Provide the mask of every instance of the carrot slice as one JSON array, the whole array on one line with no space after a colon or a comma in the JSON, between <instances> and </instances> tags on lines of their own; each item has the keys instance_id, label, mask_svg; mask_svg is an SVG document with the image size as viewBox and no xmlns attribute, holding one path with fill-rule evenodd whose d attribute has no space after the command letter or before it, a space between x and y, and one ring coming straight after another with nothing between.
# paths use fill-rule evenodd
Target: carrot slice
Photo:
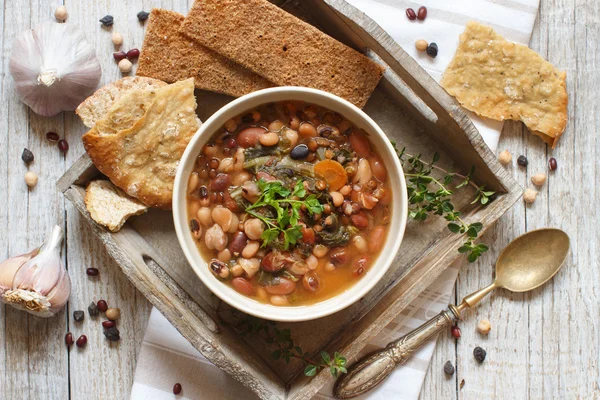
<instances>
[{"instance_id":1,"label":"carrot slice","mask_svg":"<svg viewBox=\"0 0 600 400\"><path fill-rule=\"evenodd\" d=\"M328 160L323 160L316 163L314 168L316 174L325 180L329 186L329 190L336 191L343 187L347 182L347 176L346 172L344 168L339 162L327 159Z\"/></svg>"}]
</instances>

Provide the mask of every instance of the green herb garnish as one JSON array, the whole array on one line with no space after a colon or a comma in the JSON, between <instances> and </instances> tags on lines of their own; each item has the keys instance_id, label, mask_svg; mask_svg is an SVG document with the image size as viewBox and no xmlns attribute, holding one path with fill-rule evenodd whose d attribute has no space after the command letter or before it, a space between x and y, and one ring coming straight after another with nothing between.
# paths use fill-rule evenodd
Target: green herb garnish
<instances>
[{"instance_id":1,"label":"green herb garnish","mask_svg":"<svg viewBox=\"0 0 600 400\"><path fill-rule=\"evenodd\" d=\"M278 239L281 234L283 234L283 246L284 250L288 250L290 246L295 245L302 236L302 228L299 224L300 218L300 211L303 205L310 215L318 214L323 212L323 207L320 203L316 195L312 194L308 196L302 180L298 180L292 190L288 189L279 181L272 181L268 182L261 178L258 182L258 186L261 191L261 195L257 201L246 209L247 213L261 220L267 226L261 237L263 242L262 247L268 246L272 242ZM274 210L276 217L270 217L259 212L261 207L268 207Z\"/></svg>"}]
</instances>

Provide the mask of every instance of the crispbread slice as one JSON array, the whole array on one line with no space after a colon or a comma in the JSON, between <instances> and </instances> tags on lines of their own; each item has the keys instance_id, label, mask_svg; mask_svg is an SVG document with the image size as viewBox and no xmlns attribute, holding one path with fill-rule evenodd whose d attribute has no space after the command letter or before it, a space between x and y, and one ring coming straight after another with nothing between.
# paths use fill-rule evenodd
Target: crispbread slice
<instances>
[{"instance_id":1,"label":"crispbread slice","mask_svg":"<svg viewBox=\"0 0 600 400\"><path fill-rule=\"evenodd\" d=\"M360 107L364 106L382 76L383 68L362 54L330 37L311 25L297 18L265 0L196 0L181 28L181 32L205 46L246 67L278 85L306 86L330 92L344 98Z\"/></svg>"},{"instance_id":2,"label":"crispbread slice","mask_svg":"<svg viewBox=\"0 0 600 400\"><path fill-rule=\"evenodd\" d=\"M482 116L498 120L512 119L522 121L534 133L554 147L566 127L568 97L566 89L566 73L558 70L532 50L525 46L507 41L499 35L491 28L475 22L469 22L463 34L461 34L459 46L441 81L441 85L466 108Z\"/></svg>"},{"instance_id":3,"label":"crispbread slice","mask_svg":"<svg viewBox=\"0 0 600 400\"><path fill-rule=\"evenodd\" d=\"M220 55L193 41L178 32L185 16L171 11L155 8L151 12L141 53L138 62L137 75L157 78L171 83L193 77L196 88L222 93L238 97L257 90L274 86L274 84Z\"/></svg>"},{"instance_id":4,"label":"crispbread slice","mask_svg":"<svg viewBox=\"0 0 600 400\"><path fill-rule=\"evenodd\" d=\"M85 205L92 219L99 224L107 227L111 232L118 232L129 217L145 213L148 209L144 204L126 194L109 181L105 180L96 180L90 182L86 188Z\"/></svg>"},{"instance_id":5,"label":"crispbread slice","mask_svg":"<svg viewBox=\"0 0 600 400\"><path fill-rule=\"evenodd\" d=\"M200 125L195 112L196 108L193 79L191 78L156 90L156 96L143 116L128 129L121 130L113 134L100 134L95 126L81 138L90 158L99 170L129 195L136 198L149 207L156 207L169 210L171 206L174 180L178 164L189 141ZM120 101L127 102L127 97L135 97L136 93L129 93ZM115 108L111 108L105 120L110 120Z\"/></svg>"},{"instance_id":6,"label":"crispbread slice","mask_svg":"<svg viewBox=\"0 0 600 400\"><path fill-rule=\"evenodd\" d=\"M76 113L87 127L92 128L97 121L104 118L112 104L125 94L133 90L144 89L154 89L168 85L161 80L145 77L125 77L116 81L106 85L99 89L92 95L82 102L76 109Z\"/></svg>"}]
</instances>

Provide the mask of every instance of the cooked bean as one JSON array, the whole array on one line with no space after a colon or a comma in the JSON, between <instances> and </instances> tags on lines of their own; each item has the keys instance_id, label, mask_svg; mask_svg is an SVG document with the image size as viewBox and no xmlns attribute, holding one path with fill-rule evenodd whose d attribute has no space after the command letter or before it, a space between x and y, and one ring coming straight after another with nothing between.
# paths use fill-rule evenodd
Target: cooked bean
<instances>
[{"instance_id":1,"label":"cooked bean","mask_svg":"<svg viewBox=\"0 0 600 400\"><path fill-rule=\"evenodd\" d=\"M244 149L240 148L236 151L234 158L233 171L240 172L244 171L243 170L243 166L245 161L245 156Z\"/></svg>"},{"instance_id":2,"label":"cooked bean","mask_svg":"<svg viewBox=\"0 0 600 400\"><path fill-rule=\"evenodd\" d=\"M382 226L377 226L371 230L369 237L369 252L372 254L379 252L379 251L383 245L385 237L385 228Z\"/></svg>"},{"instance_id":3,"label":"cooked bean","mask_svg":"<svg viewBox=\"0 0 600 400\"><path fill-rule=\"evenodd\" d=\"M287 129L285 132L285 136L288 140L290 144L289 147L291 148L295 147L298 142L298 134L295 130L291 129Z\"/></svg>"},{"instance_id":4,"label":"cooked bean","mask_svg":"<svg viewBox=\"0 0 600 400\"><path fill-rule=\"evenodd\" d=\"M332 199L333 205L336 207L338 207L342 205L344 200L344 196L339 192L335 191L333 191L329 193Z\"/></svg>"},{"instance_id":5,"label":"cooked bean","mask_svg":"<svg viewBox=\"0 0 600 400\"><path fill-rule=\"evenodd\" d=\"M368 227L368 219L364 214L360 213L361 214L355 214L351 216L351 220L353 225L360 229L364 229Z\"/></svg>"},{"instance_id":6,"label":"cooked bean","mask_svg":"<svg viewBox=\"0 0 600 400\"><path fill-rule=\"evenodd\" d=\"M363 134L356 131L351 133L349 137L349 141L352 147L359 157L368 157L371 151L370 144L367 137Z\"/></svg>"},{"instance_id":7,"label":"cooked bean","mask_svg":"<svg viewBox=\"0 0 600 400\"><path fill-rule=\"evenodd\" d=\"M320 284L320 280L316 272L312 271L304 275L302 281L304 288L310 292L315 292L319 290L321 285Z\"/></svg>"},{"instance_id":8,"label":"cooked bean","mask_svg":"<svg viewBox=\"0 0 600 400\"><path fill-rule=\"evenodd\" d=\"M279 277L277 285L269 286L265 286L264 288L269 294L280 295L286 295L292 293L296 287L296 283L286 278Z\"/></svg>"},{"instance_id":9,"label":"cooked bean","mask_svg":"<svg viewBox=\"0 0 600 400\"><path fill-rule=\"evenodd\" d=\"M230 273L229 268L225 263L220 261L216 259L212 259L210 263L209 267L212 273L219 278L223 279L227 279L228 278Z\"/></svg>"},{"instance_id":10,"label":"cooked bean","mask_svg":"<svg viewBox=\"0 0 600 400\"><path fill-rule=\"evenodd\" d=\"M245 279L240 277L235 277L231 282L231 283L235 290L242 294L249 296L254 295L255 292L250 282L249 281Z\"/></svg>"},{"instance_id":11,"label":"cooked bean","mask_svg":"<svg viewBox=\"0 0 600 400\"><path fill-rule=\"evenodd\" d=\"M368 246L367 242L363 236L361 235L355 235L352 240L352 244L356 250L363 254L367 252L368 248Z\"/></svg>"},{"instance_id":12,"label":"cooked bean","mask_svg":"<svg viewBox=\"0 0 600 400\"><path fill-rule=\"evenodd\" d=\"M333 250L332 250L330 254L330 261L335 265L340 265L344 264L348 261L349 257L347 250L344 248L337 248Z\"/></svg>"},{"instance_id":13,"label":"cooked bean","mask_svg":"<svg viewBox=\"0 0 600 400\"><path fill-rule=\"evenodd\" d=\"M273 132L268 132L264 133L259 136L259 140L260 144L264 146L269 147L276 145L279 141L279 137L277 133Z\"/></svg>"},{"instance_id":14,"label":"cooked bean","mask_svg":"<svg viewBox=\"0 0 600 400\"><path fill-rule=\"evenodd\" d=\"M254 147L258 143L260 135L264 133L265 129L261 127L250 127L252 128L247 128L243 130L238 134L237 138L237 142L240 147L245 148Z\"/></svg>"},{"instance_id":15,"label":"cooked bean","mask_svg":"<svg viewBox=\"0 0 600 400\"><path fill-rule=\"evenodd\" d=\"M214 224L213 226L206 231L205 238L205 244L210 251L215 249L219 251L223 250L227 245L228 238L226 234L218 224Z\"/></svg>"},{"instance_id":16,"label":"cooked bean","mask_svg":"<svg viewBox=\"0 0 600 400\"><path fill-rule=\"evenodd\" d=\"M297 130L299 127L300 123L300 119L296 116L295 116L291 118L289 124L290 128L294 129L292 130Z\"/></svg>"},{"instance_id":17,"label":"cooked bean","mask_svg":"<svg viewBox=\"0 0 600 400\"><path fill-rule=\"evenodd\" d=\"M303 227L302 230L302 242L306 243L307 244L314 244L316 239L315 235L315 231L311 228L307 227Z\"/></svg>"},{"instance_id":18,"label":"cooked bean","mask_svg":"<svg viewBox=\"0 0 600 400\"><path fill-rule=\"evenodd\" d=\"M370 165L369 161L363 157L359 162L356 174L354 176L352 181L357 184L362 185L366 184L372 178L373 174Z\"/></svg>"},{"instance_id":19,"label":"cooked bean","mask_svg":"<svg viewBox=\"0 0 600 400\"><path fill-rule=\"evenodd\" d=\"M276 121L271 122L268 127L269 131L276 132L278 132L284 125L284 123L279 120L274 120Z\"/></svg>"},{"instance_id":20,"label":"cooked bean","mask_svg":"<svg viewBox=\"0 0 600 400\"><path fill-rule=\"evenodd\" d=\"M387 175L386 169L383 163L378 157L373 156L368 158L369 162L373 175L381 182L384 182L386 178L386 173Z\"/></svg>"},{"instance_id":21,"label":"cooked bean","mask_svg":"<svg viewBox=\"0 0 600 400\"><path fill-rule=\"evenodd\" d=\"M256 297L260 299L261 301L266 302L269 298L269 296L263 287L259 286L260 287L256 287Z\"/></svg>"},{"instance_id":22,"label":"cooked bean","mask_svg":"<svg viewBox=\"0 0 600 400\"><path fill-rule=\"evenodd\" d=\"M252 218L247 220L244 224L244 230L249 239L254 240L259 240L261 237L264 230L263 222L256 218Z\"/></svg>"},{"instance_id":23,"label":"cooked bean","mask_svg":"<svg viewBox=\"0 0 600 400\"><path fill-rule=\"evenodd\" d=\"M356 260L354 264L353 275L356 276L362 275L365 271L367 266L368 266L368 258L366 257L362 257L357 260Z\"/></svg>"},{"instance_id":24,"label":"cooked bean","mask_svg":"<svg viewBox=\"0 0 600 400\"><path fill-rule=\"evenodd\" d=\"M243 197L250 202L253 203L257 201L261 193L261 192L256 182L252 181L246 181L242 186L242 197Z\"/></svg>"},{"instance_id":25,"label":"cooked bean","mask_svg":"<svg viewBox=\"0 0 600 400\"><path fill-rule=\"evenodd\" d=\"M230 261L232 257L232 255L229 249L225 248L225 249L220 251L217 256L217 258L221 261L226 263Z\"/></svg>"},{"instance_id":26,"label":"cooked bean","mask_svg":"<svg viewBox=\"0 0 600 400\"><path fill-rule=\"evenodd\" d=\"M213 209L211 214L212 220L220 226L224 232L229 232L233 225L235 226L235 230L237 230L237 226L238 220L236 215L234 219L234 215L229 209L222 206L218 206Z\"/></svg>"},{"instance_id":27,"label":"cooked bean","mask_svg":"<svg viewBox=\"0 0 600 400\"><path fill-rule=\"evenodd\" d=\"M328 262L327 264L326 262L325 268L324 266L325 271L330 272L337 270L336 269L335 265L330 262Z\"/></svg>"},{"instance_id":28,"label":"cooked bean","mask_svg":"<svg viewBox=\"0 0 600 400\"><path fill-rule=\"evenodd\" d=\"M198 187L199 181L199 176L197 172L193 172L190 176L189 180L188 181L188 192L190 193L194 191Z\"/></svg>"},{"instance_id":29,"label":"cooked bean","mask_svg":"<svg viewBox=\"0 0 600 400\"><path fill-rule=\"evenodd\" d=\"M230 176L224 173L219 173L211 182L210 186L210 190L218 192L222 192L228 188L231 182L231 180Z\"/></svg>"},{"instance_id":30,"label":"cooked bean","mask_svg":"<svg viewBox=\"0 0 600 400\"><path fill-rule=\"evenodd\" d=\"M237 122L232 118L225 122L224 126L225 130L231 133L231 132L235 132L235 131L237 128Z\"/></svg>"},{"instance_id":31,"label":"cooked bean","mask_svg":"<svg viewBox=\"0 0 600 400\"><path fill-rule=\"evenodd\" d=\"M249 259L239 258L238 262L246 273L249 278L251 278L260 268L260 262L261 261L256 258Z\"/></svg>"},{"instance_id":32,"label":"cooked bean","mask_svg":"<svg viewBox=\"0 0 600 400\"><path fill-rule=\"evenodd\" d=\"M230 271L232 275L232 276L236 277L241 276L244 272L244 270L240 264L236 264L232 267L231 267Z\"/></svg>"},{"instance_id":33,"label":"cooked bean","mask_svg":"<svg viewBox=\"0 0 600 400\"><path fill-rule=\"evenodd\" d=\"M213 143L207 143L203 148L203 154L207 157L213 157L217 152L217 148L215 144Z\"/></svg>"},{"instance_id":34,"label":"cooked bean","mask_svg":"<svg viewBox=\"0 0 600 400\"><path fill-rule=\"evenodd\" d=\"M352 187L349 185L345 185L338 191L344 196L348 196L352 191Z\"/></svg>"},{"instance_id":35,"label":"cooked bean","mask_svg":"<svg viewBox=\"0 0 600 400\"><path fill-rule=\"evenodd\" d=\"M298 131L299 135L306 138L307 137L316 137L317 135L317 131L315 127L311 123L307 122L304 122L299 126Z\"/></svg>"},{"instance_id":36,"label":"cooked bean","mask_svg":"<svg viewBox=\"0 0 600 400\"><path fill-rule=\"evenodd\" d=\"M273 250L263 257L260 265L263 270L267 272L276 272L281 270L285 267L286 263L286 259L277 250Z\"/></svg>"},{"instance_id":37,"label":"cooked bean","mask_svg":"<svg viewBox=\"0 0 600 400\"><path fill-rule=\"evenodd\" d=\"M222 173L226 173L231 172L234 170L235 161L232 157L229 157L222 159L218 167L218 171ZM212 172L215 169L211 169ZM210 177L210 173L209 171L209 175Z\"/></svg>"},{"instance_id":38,"label":"cooked bean","mask_svg":"<svg viewBox=\"0 0 600 400\"><path fill-rule=\"evenodd\" d=\"M252 176L249 172L245 171L241 171L239 172L234 174L232 178L232 185L235 186L240 186L244 184L246 182L251 180Z\"/></svg>"},{"instance_id":39,"label":"cooked bean","mask_svg":"<svg viewBox=\"0 0 600 400\"><path fill-rule=\"evenodd\" d=\"M313 248L313 253L316 257L321 258L325 256L328 252L329 250L326 246L319 244Z\"/></svg>"},{"instance_id":40,"label":"cooked bean","mask_svg":"<svg viewBox=\"0 0 600 400\"><path fill-rule=\"evenodd\" d=\"M289 302L286 296L276 295L272 295L274 296L270 296L270 302L274 305L280 306L284 306L289 304Z\"/></svg>"},{"instance_id":41,"label":"cooked bean","mask_svg":"<svg viewBox=\"0 0 600 400\"><path fill-rule=\"evenodd\" d=\"M234 234L231 241L229 245L229 249L232 253L236 255L241 253L246 246L248 241L248 239L245 233L240 231L239 231L235 233Z\"/></svg>"},{"instance_id":42,"label":"cooked bean","mask_svg":"<svg viewBox=\"0 0 600 400\"><path fill-rule=\"evenodd\" d=\"M247 258L251 258L255 257L260 247L260 243L256 241L249 241L242 251L242 257Z\"/></svg>"},{"instance_id":43,"label":"cooked bean","mask_svg":"<svg viewBox=\"0 0 600 400\"><path fill-rule=\"evenodd\" d=\"M364 193L360 192L358 196L358 203L360 206L362 208L371 210L372 209L377 205L378 201L376 197L369 193Z\"/></svg>"},{"instance_id":44,"label":"cooked bean","mask_svg":"<svg viewBox=\"0 0 600 400\"><path fill-rule=\"evenodd\" d=\"M318 261L317 257L313 254L311 254L306 260L306 265L307 265L309 269L313 270L317 268L318 266Z\"/></svg>"},{"instance_id":45,"label":"cooked bean","mask_svg":"<svg viewBox=\"0 0 600 400\"><path fill-rule=\"evenodd\" d=\"M237 203L231 196L228 190L227 190L223 192L223 204L230 210L235 213L239 211L239 207Z\"/></svg>"}]
</instances>

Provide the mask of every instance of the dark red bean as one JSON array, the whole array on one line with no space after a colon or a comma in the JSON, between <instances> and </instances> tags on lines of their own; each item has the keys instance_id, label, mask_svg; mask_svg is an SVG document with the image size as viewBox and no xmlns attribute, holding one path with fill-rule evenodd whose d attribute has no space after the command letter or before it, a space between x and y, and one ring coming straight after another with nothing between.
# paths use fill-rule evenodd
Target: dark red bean
<instances>
[{"instance_id":1,"label":"dark red bean","mask_svg":"<svg viewBox=\"0 0 600 400\"><path fill-rule=\"evenodd\" d=\"M69 145L67 141L63 139L62 139L58 141L58 146L61 151L66 154L66 153L69 149Z\"/></svg>"},{"instance_id":2,"label":"dark red bean","mask_svg":"<svg viewBox=\"0 0 600 400\"><path fill-rule=\"evenodd\" d=\"M113 53L113 56L116 62L120 61L126 58L128 54L123 51L120 51L118 52Z\"/></svg>"},{"instance_id":3,"label":"dark red bean","mask_svg":"<svg viewBox=\"0 0 600 400\"><path fill-rule=\"evenodd\" d=\"M250 127L252 128L247 128L243 130L238 134L237 138L237 142L239 146L243 148L247 148L255 146L258 142L260 135L266 131L264 128L256 127Z\"/></svg>"},{"instance_id":4,"label":"dark red bean","mask_svg":"<svg viewBox=\"0 0 600 400\"><path fill-rule=\"evenodd\" d=\"M129 60L138 58L140 54L140 50L136 48L132 48L134 49L130 49L126 54L126 56Z\"/></svg>"},{"instance_id":5,"label":"dark red bean","mask_svg":"<svg viewBox=\"0 0 600 400\"><path fill-rule=\"evenodd\" d=\"M244 295L249 296L254 295L255 292L254 289L249 281L241 277L237 277L232 280L231 283L235 290Z\"/></svg>"},{"instance_id":6,"label":"dark red bean","mask_svg":"<svg viewBox=\"0 0 600 400\"><path fill-rule=\"evenodd\" d=\"M303 284L304 288L310 292L315 292L319 290L320 286L320 280L318 276L315 271L311 271L309 272L303 276Z\"/></svg>"},{"instance_id":7,"label":"dark red bean","mask_svg":"<svg viewBox=\"0 0 600 400\"><path fill-rule=\"evenodd\" d=\"M421 6L418 10L417 16L418 20L424 21L427 16L427 9L425 6Z\"/></svg>"},{"instance_id":8,"label":"dark red bean","mask_svg":"<svg viewBox=\"0 0 600 400\"><path fill-rule=\"evenodd\" d=\"M68 332L65 336L65 343L67 346L71 346L74 342L74 340L73 336L71 332Z\"/></svg>"},{"instance_id":9,"label":"dark red bean","mask_svg":"<svg viewBox=\"0 0 600 400\"><path fill-rule=\"evenodd\" d=\"M223 202L226 208L227 207L230 211L234 212L238 212L239 211L239 207L237 203L231 196L229 192L230 191L225 190L223 193Z\"/></svg>"},{"instance_id":10,"label":"dark red bean","mask_svg":"<svg viewBox=\"0 0 600 400\"><path fill-rule=\"evenodd\" d=\"M231 179L229 175L224 173L220 173L216 175L216 177L211 181L210 186L210 190L220 192L225 191L229 186L231 182Z\"/></svg>"},{"instance_id":11,"label":"dark red bean","mask_svg":"<svg viewBox=\"0 0 600 400\"><path fill-rule=\"evenodd\" d=\"M316 239L314 230L311 228L306 227L302 228L302 241L307 244L314 244Z\"/></svg>"},{"instance_id":12,"label":"dark red bean","mask_svg":"<svg viewBox=\"0 0 600 400\"><path fill-rule=\"evenodd\" d=\"M77 340L76 343L77 347L84 347L87 343L87 338L85 335L81 335Z\"/></svg>"},{"instance_id":13,"label":"dark red bean","mask_svg":"<svg viewBox=\"0 0 600 400\"><path fill-rule=\"evenodd\" d=\"M244 248L247 244L248 239L245 233L240 231L236 231L238 232L234 233L233 237L229 245L229 249L231 253L236 254L240 254Z\"/></svg>"},{"instance_id":14,"label":"dark red bean","mask_svg":"<svg viewBox=\"0 0 600 400\"><path fill-rule=\"evenodd\" d=\"M362 213L358 213L360 214L355 214L351 216L351 221L353 225L360 229L364 229L364 228L368 227L368 218Z\"/></svg>"},{"instance_id":15,"label":"dark red bean","mask_svg":"<svg viewBox=\"0 0 600 400\"><path fill-rule=\"evenodd\" d=\"M549 168L552 172L553 171L557 169L557 162L555 158L551 158L548 163Z\"/></svg>"},{"instance_id":16,"label":"dark red bean","mask_svg":"<svg viewBox=\"0 0 600 400\"><path fill-rule=\"evenodd\" d=\"M407 8L406 10L406 14L409 20L414 20L418 17L417 16L415 12L412 8Z\"/></svg>"},{"instance_id":17,"label":"dark red bean","mask_svg":"<svg viewBox=\"0 0 600 400\"><path fill-rule=\"evenodd\" d=\"M208 166L213 169L217 169L219 167L220 163L219 159L217 158L213 158L208 162Z\"/></svg>"},{"instance_id":18,"label":"dark red bean","mask_svg":"<svg viewBox=\"0 0 600 400\"><path fill-rule=\"evenodd\" d=\"M180 383L176 383L173 388L173 392L175 395L179 395L182 391L182 387Z\"/></svg>"},{"instance_id":19,"label":"dark red bean","mask_svg":"<svg viewBox=\"0 0 600 400\"><path fill-rule=\"evenodd\" d=\"M98 310L102 312L105 312L108 308L107 302L104 300L99 300L97 303Z\"/></svg>"},{"instance_id":20,"label":"dark red bean","mask_svg":"<svg viewBox=\"0 0 600 400\"><path fill-rule=\"evenodd\" d=\"M226 148L233 149L234 149L237 147L237 143L235 139L233 138L228 138L224 143Z\"/></svg>"},{"instance_id":21,"label":"dark red bean","mask_svg":"<svg viewBox=\"0 0 600 400\"><path fill-rule=\"evenodd\" d=\"M103 321L102 324L103 328L108 329L114 327L116 325L115 321L107 320L108 321Z\"/></svg>"},{"instance_id":22,"label":"dark red bean","mask_svg":"<svg viewBox=\"0 0 600 400\"><path fill-rule=\"evenodd\" d=\"M56 142L60 139L59 135L55 132L47 132L46 135L47 140L51 141L52 142Z\"/></svg>"},{"instance_id":23,"label":"dark red bean","mask_svg":"<svg viewBox=\"0 0 600 400\"><path fill-rule=\"evenodd\" d=\"M331 262L335 265L339 265L344 264L348 261L349 255L348 257L348 252L343 248L337 248L339 249L334 249L330 254L330 258Z\"/></svg>"},{"instance_id":24,"label":"dark red bean","mask_svg":"<svg viewBox=\"0 0 600 400\"><path fill-rule=\"evenodd\" d=\"M86 270L86 274L89 276L98 276L99 274L99 270L96 268L87 268Z\"/></svg>"},{"instance_id":25,"label":"dark red bean","mask_svg":"<svg viewBox=\"0 0 600 400\"><path fill-rule=\"evenodd\" d=\"M354 264L353 274L354 276L358 276L362 275L365 271L367 266L368 261L368 257L360 257Z\"/></svg>"},{"instance_id":26,"label":"dark red bean","mask_svg":"<svg viewBox=\"0 0 600 400\"><path fill-rule=\"evenodd\" d=\"M454 338L460 338L461 336L461 331L459 327L455 325L451 327L451 333Z\"/></svg>"},{"instance_id":27,"label":"dark red bean","mask_svg":"<svg viewBox=\"0 0 600 400\"><path fill-rule=\"evenodd\" d=\"M285 264L285 258L281 257L279 251L272 251L266 255L261 261L261 267L264 271L271 272L275 272L280 270L284 268Z\"/></svg>"}]
</instances>

